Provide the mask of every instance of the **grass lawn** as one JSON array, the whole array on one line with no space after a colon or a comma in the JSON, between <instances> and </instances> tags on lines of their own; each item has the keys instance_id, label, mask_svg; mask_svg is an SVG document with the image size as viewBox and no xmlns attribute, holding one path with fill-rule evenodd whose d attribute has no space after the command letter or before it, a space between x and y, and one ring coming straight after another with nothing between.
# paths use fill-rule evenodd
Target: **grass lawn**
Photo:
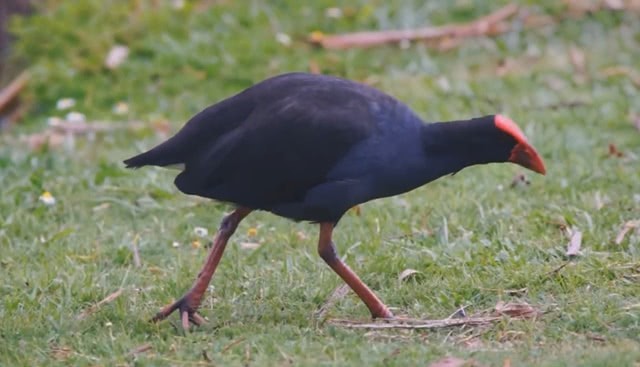
<instances>
[{"instance_id":1,"label":"grass lawn","mask_svg":"<svg viewBox=\"0 0 640 367\"><path fill-rule=\"evenodd\" d=\"M48 1L38 15L13 22L16 55L29 62L32 77L24 99L32 105L24 122L0 136L0 366L69 365L293 365L424 366L447 355L472 360L487 366L587 366L637 366L640 362L640 232L630 231L619 245L614 240L626 222L640 218L640 132L632 122L640 120L640 24L637 13L604 10L529 30L515 23L512 31L494 38L476 38L446 52L420 44L334 51L310 47L304 40L315 29L328 33L412 27L469 21L496 9L503 1L356 1L335 19L324 12L334 1L188 1L178 10L168 1ZM196 236L195 227L205 227L212 235L228 206L180 194L173 185L174 172L160 169L125 170L120 161L161 141L166 123L172 133L197 111L268 76L292 70L308 70L311 62L327 73L365 81L401 99L429 121L450 120L501 112L515 119L547 162L547 177L526 174L530 184L511 187L512 178L524 170L512 165L473 167L402 196L369 202L344 217L334 235L341 255L395 312L417 318L443 319L464 305L468 314L492 309L499 302L525 302L546 313L532 320L508 319L487 326L428 330L353 330L331 325L325 319L368 320L368 309L351 293L336 302L321 320L315 314L341 281L316 254L317 225L291 222L267 213L254 213L241 224L223 259L200 310L210 323L185 335L168 322L152 324L147 321L159 308L186 292L206 256L207 239ZM129 121L143 121L143 129L118 129L43 149L31 149L27 139L46 128L48 118L67 114L55 108L60 98L75 98L75 108L91 121L112 121L112 127L126 127ZM581 254L563 267L568 240L561 226L583 232ZM129 56L120 67L109 71L102 62L114 43L129 46ZM536 14L560 17L568 12L562 2L522 2ZM48 207L38 198L47 190L57 199ZM397 278L405 268L420 272L404 282ZM120 289L120 296L91 310L96 303ZM129 105L124 115L113 112L118 101ZM131 249L135 242L142 264L136 267ZM135 354L129 352L145 344L151 349ZM623 155L609 154L610 144Z\"/></svg>"}]
</instances>

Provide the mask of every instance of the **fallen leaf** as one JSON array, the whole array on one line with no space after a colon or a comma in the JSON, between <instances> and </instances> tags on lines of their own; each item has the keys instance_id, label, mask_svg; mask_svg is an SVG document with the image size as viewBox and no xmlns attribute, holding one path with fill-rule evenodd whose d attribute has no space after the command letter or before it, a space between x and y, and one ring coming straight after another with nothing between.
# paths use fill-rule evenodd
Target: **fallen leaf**
<instances>
[{"instance_id":1,"label":"fallen leaf","mask_svg":"<svg viewBox=\"0 0 640 367\"><path fill-rule=\"evenodd\" d=\"M239 245L241 249L248 250L254 250L260 247L261 244L256 242L241 242Z\"/></svg>"},{"instance_id":2,"label":"fallen leaf","mask_svg":"<svg viewBox=\"0 0 640 367\"><path fill-rule=\"evenodd\" d=\"M624 241L626 234L632 230L633 229L640 228L640 219L636 220L627 221L622 228L618 234L615 239L615 244L619 245L620 244Z\"/></svg>"},{"instance_id":3,"label":"fallen leaf","mask_svg":"<svg viewBox=\"0 0 640 367\"><path fill-rule=\"evenodd\" d=\"M455 357L446 357L439 360L429 364L429 367L467 367L474 366L477 364L472 360L466 360Z\"/></svg>"},{"instance_id":4,"label":"fallen leaf","mask_svg":"<svg viewBox=\"0 0 640 367\"><path fill-rule=\"evenodd\" d=\"M148 343L146 344L144 344L133 349L127 354L130 356L135 356L142 353L146 352L152 349L152 345Z\"/></svg>"},{"instance_id":5,"label":"fallen leaf","mask_svg":"<svg viewBox=\"0 0 640 367\"><path fill-rule=\"evenodd\" d=\"M616 145L612 143L609 143L608 148L608 152L610 156L615 157L622 157L625 155L620 151L619 151Z\"/></svg>"},{"instance_id":6,"label":"fallen leaf","mask_svg":"<svg viewBox=\"0 0 640 367\"><path fill-rule=\"evenodd\" d=\"M300 241L304 241L309 239L309 237L306 233L302 231L298 231L297 233L296 231L296 236Z\"/></svg>"},{"instance_id":7,"label":"fallen leaf","mask_svg":"<svg viewBox=\"0 0 640 367\"><path fill-rule=\"evenodd\" d=\"M407 279L411 278L420 273L420 272L414 269L412 269L408 268L408 269L403 270L398 277L400 281L409 280Z\"/></svg>"},{"instance_id":8,"label":"fallen leaf","mask_svg":"<svg viewBox=\"0 0 640 367\"><path fill-rule=\"evenodd\" d=\"M629 78L632 82L634 84L638 87L640 87L640 73L630 67L622 65L618 65L616 66L608 67L600 71L600 74L605 77L612 77L623 76Z\"/></svg>"},{"instance_id":9,"label":"fallen leaf","mask_svg":"<svg viewBox=\"0 0 640 367\"><path fill-rule=\"evenodd\" d=\"M587 339L592 340L599 342L606 342L606 338L604 336L597 334L588 332L585 336L586 336Z\"/></svg>"},{"instance_id":10,"label":"fallen leaf","mask_svg":"<svg viewBox=\"0 0 640 367\"><path fill-rule=\"evenodd\" d=\"M519 173L513 177L512 181L510 185L511 188L527 186L531 183L530 181L524 173Z\"/></svg>"},{"instance_id":11,"label":"fallen leaf","mask_svg":"<svg viewBox=\"0 0 640 367\"><path fill-rule=\"evenodd\" d=\"M573 67L574 71L574 80L578 83L584 83L586 80L586 60L584 52L579 48L573 45L569 47L569 59Z\"/></svg>"},{"instance_id":12,"label":"fallen leaf","mask_svg":"<svg viewBox=\"0 0 640 367\"><path fill-rule=\"evenodd\" d=\"M541 314L541 312L537 310L526 302L519 303L517 302L510 302L506 303L500 300L495 307L495 313L499 315L504 315L516 318L532 318L537 316Z\"/></svg>"},{"instance_id":13,"label":"fallen leaf","mask_svg":"<svg viewBox=\"0 0 640 367\"><path fill-rule=\"evenodd\" d=\"M72 349L68 347L55 344L51 344L49 349L50 356L54 359L59 361L63 361L66 360L74 353Z\"/></svg>"},{"instance_id":14,"label":"fallen leaf","mask_svg":"<svg viewBox=\"0 0 640 367\"><path fill-rule=\"evenodd\" d=\"M570 240L567 248L566 255L567 256L571 257L573 256L577 256L581 248L582 234L579 230L575 229L574 228L571 232Z\"/></svg>"}]
</instances>

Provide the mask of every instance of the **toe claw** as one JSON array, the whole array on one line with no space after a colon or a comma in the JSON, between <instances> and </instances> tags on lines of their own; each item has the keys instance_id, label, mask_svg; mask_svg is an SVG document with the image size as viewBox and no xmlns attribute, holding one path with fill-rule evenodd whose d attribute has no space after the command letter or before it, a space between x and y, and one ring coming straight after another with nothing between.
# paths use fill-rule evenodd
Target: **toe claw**
<instances>
[{"instance_id":1,"label":"toe claw","mask_svg":"<svg viewBox=\"0 0 640 367\"><path fill-rule=\"evenodd\" d=\"M190 317L188 311L184 310L181 310L181 314L182 326L185 332L188 332L190 324L189 323Z\"/></svg>"},{"instance_id":2,"label":"toe claw","mask_svg":"<svg viewBox=\"0 0 640 367\"><path fill-rule=\"evenodd\" d=\"M190 315L190 321L194 323L195 325L199 326L206 323L206 320L200 315L196 312L195 312Z\"/></svg>"}]
</instances>

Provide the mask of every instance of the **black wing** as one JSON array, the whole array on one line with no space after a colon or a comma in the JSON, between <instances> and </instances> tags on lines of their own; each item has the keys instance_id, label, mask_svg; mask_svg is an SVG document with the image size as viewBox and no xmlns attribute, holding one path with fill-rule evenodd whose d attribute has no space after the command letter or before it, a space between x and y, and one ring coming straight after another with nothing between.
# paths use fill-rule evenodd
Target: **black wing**
<instances>
[{"instance_id":1,"label":"black wing","mask_svg":"<svg viewBox=\"0 0 640 367\"><path fill-rule=\"evenodd\" d=\"M186 168L176 179L176 185L183 192L238 204L257 209L269 210L278 205L300 201L311 188L324 183L327 174L351 148L371 135L377 126L372 111L374 103L379 108L386 104L398 104L396 100L372 88L346 80L325 76L297 73L278 76L255 85L237 95L204 110L187 123L184 128L169 140L148 152L125 162L132 167L146 164L161 165L184 163Z\"/></svg>"}]
</instances>

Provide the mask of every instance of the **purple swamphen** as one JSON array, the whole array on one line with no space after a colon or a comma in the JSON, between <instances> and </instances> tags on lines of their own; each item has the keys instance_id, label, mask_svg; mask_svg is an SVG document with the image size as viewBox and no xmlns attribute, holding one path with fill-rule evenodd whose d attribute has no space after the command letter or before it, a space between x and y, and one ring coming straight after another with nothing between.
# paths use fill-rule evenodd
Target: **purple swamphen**
<instances>
[{"instance_id":1,"label":"purple swamphen","mask_svg":"<svg viewBox=\"0 0 640 367\"><path fill-rule=\"evenodd\" d=\"M264 210L293 220L320 223L318 248L319 256L354 290L376 318L392 318L392 312L339 257L332 239L333 228L348 209L373 199L400 194L419 187L444 175L454 173L468 166L497 162L512 162L539 173L546 173L543 161L514 122L500 114L465 120L440 123L426 123L402 102L374 88L335 77L302 73L290 73L267 79L198 113L174 136L150 150L124 161L128 167L157 166L178 166L181 170L174 181L179 191L232 204L236 209L223 219L203 268L191 288L182 298L158 312L153 320L162 320L179 309L183 327L204 322L197 310L229 240L241 220L254 210Z\"/></svg>"}]
</instances>

